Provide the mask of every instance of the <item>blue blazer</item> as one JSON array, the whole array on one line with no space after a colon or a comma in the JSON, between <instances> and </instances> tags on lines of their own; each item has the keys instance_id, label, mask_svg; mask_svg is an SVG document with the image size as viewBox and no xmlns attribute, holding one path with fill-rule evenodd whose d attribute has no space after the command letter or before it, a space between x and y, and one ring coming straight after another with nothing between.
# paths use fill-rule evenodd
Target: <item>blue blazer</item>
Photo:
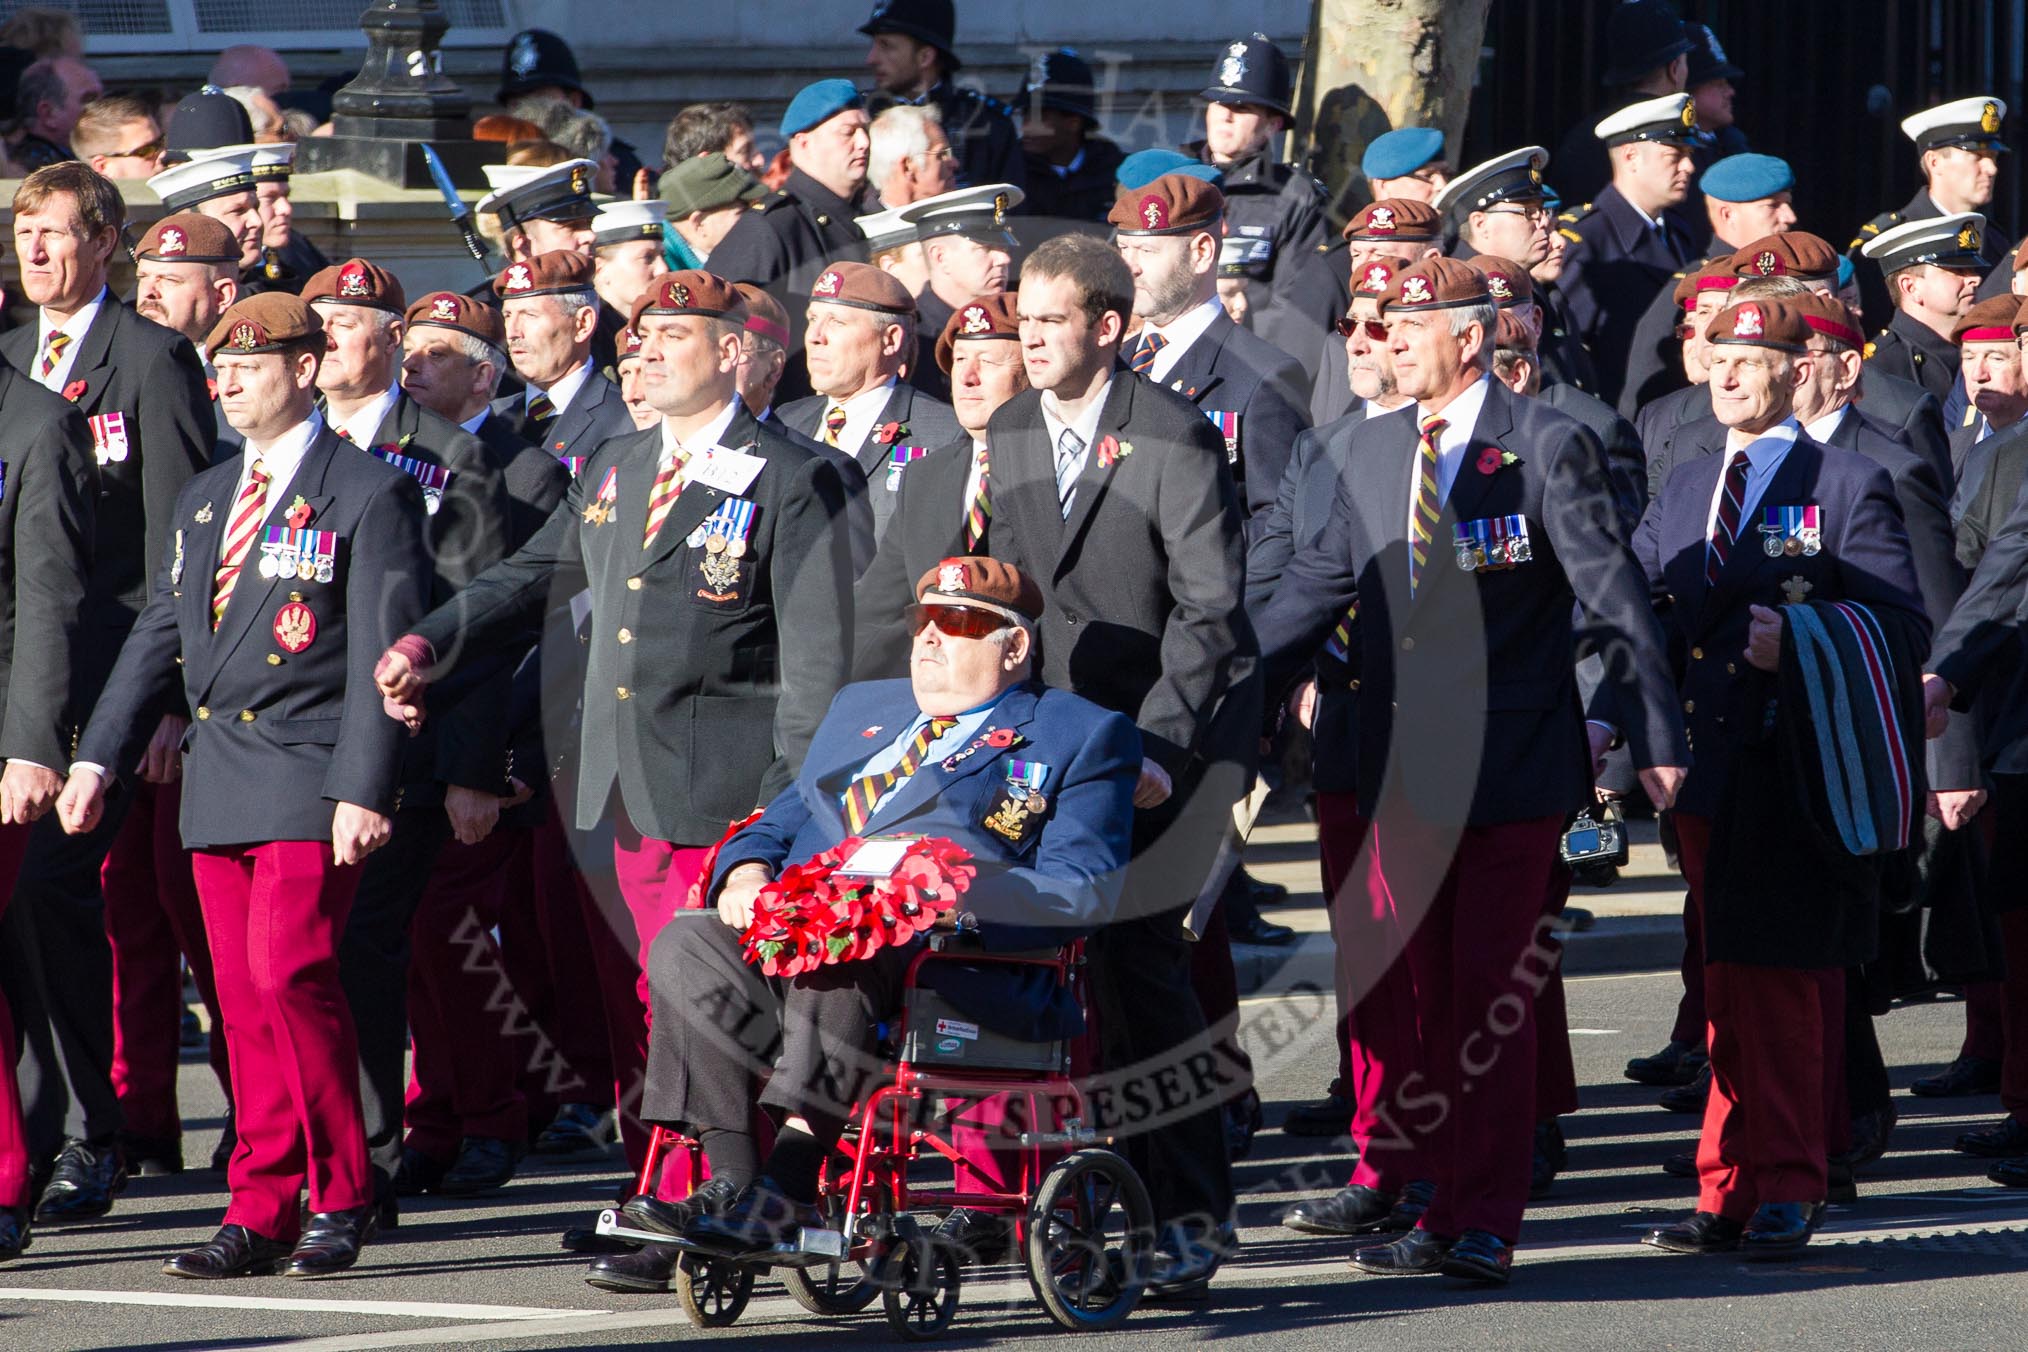
<instances>
[{"instance_id":1,"label":"blue blazer","mask_svg":"<svg viewBox=\"0 0 2028 1352\"><path fill-rule=\"evenodd\" d=\"M979 872L958 907L977 916L981 944L989 950L1010 951L1060 944L1095 930L1111 919L1130 854L1133 794L1142 761L1141 736L1129 719L1067 692L1024 684L1008 691L960 752L925 765L880 802L865 834L944 836L971 852ZM714 900L727 872L741 862L758 861L775 870L810 858L848 837L840 798L868 760L893 742L920 714L908 680L859 682L841 688L817 731L796 781L769 804L762 817L725 844L707 895ZM1082 1026L1081 1010L1038 969L936 962L925 969L925 981L972 1019L1009 1035L1041 1040L1067 1035ZM1041 827L1012 840L984 826L1005 794L1010 757L1047 766ZM996 731L1012 734L1012 744L996 748L983 740Z\"/></svg>"}]
</instances>

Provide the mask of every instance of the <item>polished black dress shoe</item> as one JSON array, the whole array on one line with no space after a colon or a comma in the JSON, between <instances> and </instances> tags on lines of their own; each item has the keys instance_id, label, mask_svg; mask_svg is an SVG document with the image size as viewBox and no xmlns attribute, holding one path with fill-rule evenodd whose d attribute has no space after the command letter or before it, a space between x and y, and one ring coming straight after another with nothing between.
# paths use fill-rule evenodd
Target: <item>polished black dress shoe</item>
<instances>
[{"instance_id":1,"label":"polished black dress shoe","mask_svg":"<svg viewBox=\"0 0 2028 1352\"><path fill-rule=\"evenodd\" d=\"M648 1244L635 1251L598 1257L587 1269L584 1279L589 1285L603 1290L627 1293L667 1293L677 1263L683 1251L674 1244Z\"/></svg>"},{"instance_id":2,"label":"polished black dress shoe","mask_svg":"<svg viewBox=\"0 0 2028 1352\"><path fill-rule=\"evenodd\" d=\"M1417 1228L1434 1199L1436 1187L1432 1181L1416 1180L1406 1184L1395 1203L1383 1228L1383 1232L1406 1232Z\"/></svg>"},{"instance_id":3,"label":"polished black dress shoe","mask_svg":"<svg viewBox=\"0 0 2028 1352\"><path fill-rule=\"evenodd\" d=\"M224 1172L228 1166L237 1144L236 1124L232 1108L228 1105L224 1120L221 1138L212 1153L209 1166L213 1171Z\"/></svg>"},{"instance_id":4,"label":"polished black dress shoe","mask_svg":"<svg viewBox=\"0 0 2028 1352\"><path fill-rule=\"evenodd\" d=\"M936 1227L935 1234L961 1256L961 1262L970 1265L988 1265L1004 1261L1011 1255L1015 1237L1012 1217L959 1206L949 1212Z\"/></svg>"},{"instance_id":5,"label":"polished black dress shoe","mask_svg":"<svg viewBox=\"0 0 2028 1352\"><path fill-rule=\"evenodd\" d=\"M2007 1188L2028 1188L2028 1158L2015 1158L2001 1161L1989 1171L1988 1178L1995 1183Z\"/></svg>"},{"instance_id":6,"label":"polished black dress shoe","mask_svg":"<svg viewBox=\"0 0 2028 1352\"><path fill-rule=\"evenodd\" d=\"M1236 1162L1245 1158L1250 1152L1254 1136L1262 1129L1264 1119L1261 1097L1250 1086L1244 1093L1222 1105L1221 1112L1229 1161Z\"/></svg>"},{"instance_id":7,"label":"polished black dress shoe","mask_svg":"<svg viewBox=\"0 0 2028 1352\"><path fill-rule=\"evenodd\" d=\"M1285 1134L1304 1137L1339 1137L1349 1133L1354 1104L1349 1099L1332 1093L1324 1099L1292 1108L1283 1119L1281 1129Z\"/></svg>"},{"instance_id":8,"label":"polished black dress shoe","mask_svg":"<svg viewBox=\"0 0 2028 1352\"><path fill-rule=\"evenodd\" d=\"M377 1234L378 1205L369 1203L351 1210L313 1213L292 1252L283 1275L294 1278L309 1279L330 1276L354 1266L361 1248Z\"/></svg>"},{"instance_id":9,"label":"polished black dress shoe","mask_svg":"<svg viewBox=\"0 0 2028 1352\"><path fill-rule=\"evenodd\" d=\"M1960 1056L1937 1074L1916 1079L1910 1086L1910 1093L1920 1097L1950 1097L1983 1095L1997 1093L2000 1085L2001 1066L1999 1061L1980 1057Z\"/></svg>"},{"instance_id":10,"label":"polished black dress shoe","mask_svg":"<svg viewBox=\"0 0 2028 1352\"><path fill-rule=\"evenodd\" d=\"M1483 1230L1469 1229L1463 1232L1442 1259L1438 1269L1443 1275L1482 1284L1505 1285L1509 1282L1514 1251L1512 1245Z\"/></svg>"},{"instance_id":11,"label":"polished black dress shoe","mask_svg":"<svg viewBox=\"0 0 2028 1352\"><path fill-rule=\"evenodd\" d=\"M1697 1178L1699 1172L1694 1151L1672 1153L1665 1158L1662 1164L1662 1171L1672 1177L1691 1179Z\"/></svg>"},{"instance_id":12,"label":"polished black dress shoe","mask_svg":"<svg viewBox=\"0 0 2028 1352\"><path fill-rule=\"evenodd\" d=\"M1361 1185L1350 1185L1327 1197L1304 1200L1289 1207L1280 1218L1284 1226L1304 1233L1353 1236L1385 1232L1394 1213L1399 1196Z\"/></svg>"},{"instance_id":13,"label":"polished black dress shoe","mask_svg":"<svg viewBox=\"0 0 2028 1352\"><path fill-rule=\"evenodd\" d=\"M1741 1257L1751 1262L1785 1258L1800 1253L1807 1245L1821 1218L1824 1206L1820 1203L1767 1203L1760 1206L1748 1222L1740 1243Z\"/></svg>"},{"instance_id":14,"label":"polished black dress shoe","mask_svg":"<svg viewBox=\"0 0 2028 1352\"><path fill-rule=\"evenodd\" d=\"M641 1246L633 1241L599 1234L594 1226L572 1226L566 1228L559 1237L559 1246L566 1251L589 1254L619 1254L636 1252Z\"/></svg>"},{"instance_id":15,"label":"polished black dress shoe","mask_svg":"<svg viewBox=\"0 0 2028 1352\"><path fill-rule=\"evenodd\" d=\"M0 1207L0 1263L18 1257L31 1245L29 1207Z\"/></svg>"},{"instance_id":16,"label":"polished black dress shoe","mask_svg":"<svg viewBox=\"0 0 2028 1352\"><path fill-rule=\"evenodd\" d=\"M450 1163L433 1158L412 1147L404 1146L400 1164L390 1186L397 1197L411 1197L424 1195L436 1190L450 1168Z\"/></svg>"},{"instance_id":17,"label":"polished black dress shoe","mask_svg":"<svg viewBox=\"0 0 2028 1352\"><path fill-rule=\"evenodd\" d=\"M1279 905L1287 902L1290 895L1287 886L1261 880L1242 869L1240 873L1241 882L1247 890L1249 899L1254 907Z\"/></svg>"},{"instance_id":18,"label":"polished black dress shoe","mask_svg":"<svg viewBox=\"0 0 2028 1352\"><path fill-rule=\"evenodd\" d=\"M1456 1241L1417 1227L1389 1244L1358 1249L1351 1257L1350 1264L1356 1270L1377 1275L1419 1275L1436 1273L1441 1269L1444 1259Z\"/></svg>"},{"instance_id":19,"label":"polished black dress shoe","mask_svg":"<svg viewBox=\"0 0 2028 1352\"><path fill-rule=\"evenodd\" d=\"M441 1196L472 1196L496 1190L510 1182L526 1152L521 1143L497 1138L467 1137L462 1141L458 1155L435 1189Z\"/></svg>"},{"instance_id":20,"label":"polished black dress shoe","mask_svg":"<svg viewBox=\"0 0 2028 1352\"><path fill-rule=\"evenodd\" d=\"M180 1137L141 1137L122 1132L119 1138L120 1150L130 1176L147 1175L179 1175L185 1170Z\"/></svg>"},{"instance_id":21,"label":"polished black dress shoe","mask_svg":"<svg viewBox=\"0 0 2028 1352\"><path fill-rule=\"evenodd\" d=\"M1531 1164L1530 1199L1539 1199L1549 1193L1557 1176L1567 1164L1567 1149L1559 1122L1554 1119L1537 1122L1534 1131L1533 1156Z\"/></svg>"},{"instance_id":22,"label":"polished black dress shoe","mask_svg":"<svg viewBox=\"0 0 2028 1352\"><path fill-rule=\"evenodd\" d=\"M1224 1260L1238 1248L1237 1232L1229 1222L1207 1229L1201 1225L1170 1221L1160 1233L1144 1299L1164 1303L1193 1303L1207 1299L1209 1285Z\"/></svg>"},{"instance_id":23,"label":"polished black dress shoe","mask_svg":"<svg viewBox=\"0 0 2028 1352\"><path fill-rule=\"evenodd\" d=\"M163 1265L165 1275L189 1279L212 1280L243 1276L270 1276L289 1255L291 1247L234 1223L222 1227L210 1241L176 1256Z\"/></svg>"},{"instance_id":24,"label":"polished black dress shoe","mask_svg":"<svg viewBox=\"0 0 2028 1352\"><path fill-rule=\"evenodd\" d=\"M762 1176L751 1185L721 1214L700 1214L685 1229L683 1237L690 1245L734 1258L758 1254L778 1244L792 1242L803 1227L821 1228L824 1220L814 1204L795 1201L784 1194L772 1178Z\"/></svg>"},{"instance_id":25,"label":"polished black dress shoe","mask_svg":"<svg viewBox=\"0 0 2028 1352\"><path fill-rule=\"evenodd\" d=\"M1859 1194L1851 1164L1841 1159L1831 1159L1827 1165L1826 1201L1831 1203L1848 1204L1858 1200Z\"/></svg>"},{"instance_id":26,"label":"polished black dress shoe","mask_svg":"<svg viewBox=\"0 0 2028 1352\"><path fill-rule=\"evenodd\" d=\"M33 1218L40 1224L58 1224L101 1217L111 1210L113 1196L124 1189L127 1175L123 1157L116 1142L91 1143L73 1138L67 1141L58 1156L48 1184Z\"/></svg>"},{"instance_id":27,"label":"polished black dress shoe","mask_svg":"<svg viewBox=\"0 0 2028 1352\"><path fill-rule=\"evenodd\" d=\"M2028 1128L2011 1116L2001 1120L1997 1125L1960 1134L1955 1140L1955 1149L1978 1158L2007 1158L2028 1154Z\"/></svg>"},{"instance_id":28,"label":"polished black dress shoe","mask_svg":"<svg viewBox=\"0 0 2028 1352\"><path fill-rule=\"evenodd\" d=\"M663 1201L644 1194L629 1198L620 1208L621 1216L631 1227L668 1235L673 1238L681 1237L690 1223L702 1214L723 1215L738 1198L740 1190L727 1180L714 1178L703 1183L686 1198L679 1201Z\"/></svg>"},{"instance_id":29,"label":"polished black dress shoe","mask_svg":"<svg viewBox=\"0 0 2028 1352\"><path fill-rule=\"evenodd\" d=\"M1228 934L1232 942L1264 946L1281 946L1294 942L1298 932L1291 927L1267 921L1256 914L1229 926Z\"/></svg>"},{"instance_id":30,"label":"polished black dress shoe","mask_svg":"<svg viewBox=\"0 0 2028 1352\"><path fill-rule=\"evenodd\" d=\"M1638 1083L1657 1086L1685 1085L1694 1080L1705 1063L1706 1057L1702 1046L1686 1042L1672 1041L1660 1051L1652 1055L1633 1058L1626 1065L1623 1072L1626 1078Z\"/></svg>"},{"instance_id":31,"label":"polished black dress shoe","mask_svg":"<svg viewBox=\"0 0 2028 1352\"><path fill-rule=\"evenodd\" d=\"M1890 1101L1881 1108L1854 1115L1851 1127L1851 1147L1844 1157L1844 1162L1855 1170L1880 1159L1884 1154L1898 1121L1898 1113Z\"/></svg>"},{"instance_id":32,"label":"polished black dress shoe","mask_svg":"<svg viewBox=\"0 0 2028 1352\"><path fill-rule=\"evenodd\" d=\"M608 1115L596 1106L578 1103L566 1103L559 1108L555 1116L536 1138L533 1147L535 1153L543 1155L566 1155L586 1151L602 1149L609 1137L605 1124Z\"/></svg>"},{"instance_id":33,"label":"polished black dress shoe","mask_svg":"<svg viewBox=\"0 0 2028 1352\"><path fill-rule=\"evenodd\" d=\"M1707 1062L1689 1083L1667 1090L1658 1097L1658 1105L1669 1111L1687 1114L1702 1114L1705 1110L1711 1082L1711 1070Z\"/></svg>"},{"instance_id":34,"label":"polished black dress shoe","mask_svg":"<svg viewBox=\"0 0 2028 1352\"><path fill-rule=\"evenodd\" d=\"M1705 1254L1729 1252L1738 1248L1744 1228L1742 1223L1712 1212L1698 1211L1687 1218L1649 1231L1639 1242L1643 1245L1676 1254Z\"/></svg>"}]
</instances>

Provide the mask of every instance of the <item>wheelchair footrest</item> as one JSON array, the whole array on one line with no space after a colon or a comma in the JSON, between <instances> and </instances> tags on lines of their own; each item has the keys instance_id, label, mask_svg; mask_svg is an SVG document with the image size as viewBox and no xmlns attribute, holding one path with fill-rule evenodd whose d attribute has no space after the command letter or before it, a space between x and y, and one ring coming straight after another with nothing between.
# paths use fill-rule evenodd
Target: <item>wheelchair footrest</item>
<instances>
[{"instance_id":1,"label":"wheelchair footrest","mask_svg":"<svg viewBox=\"0 0 2028 1352\"><path fill-rule=\"evenodd\" d=\"M663 1232L639 1229L626 1223L617 1210L608 1208L601 1212L595 1230L598 1235L641 1244L682 1244L677 1238Z\"/></svg>"},{"instance_id":2,"label":"wheelchair footrest","mask_svg":"<svg viewBox=\"0 0 2028 1352\"><path fill-rule=\"evenodd\" d=\"M1022 1132L1017 1139L1022 1147L1036 1146L1081 1148L1095 1146L1110 1145L1114 1139L1109 1135L1090 1128L1074 1127L1055 1132Z\"/></svg>"}]
</instances>

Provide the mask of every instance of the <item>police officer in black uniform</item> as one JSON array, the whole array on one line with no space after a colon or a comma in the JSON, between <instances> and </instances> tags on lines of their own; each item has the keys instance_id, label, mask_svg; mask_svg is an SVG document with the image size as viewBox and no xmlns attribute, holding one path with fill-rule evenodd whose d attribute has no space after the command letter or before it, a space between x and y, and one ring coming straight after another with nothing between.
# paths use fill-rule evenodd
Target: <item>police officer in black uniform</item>
<instances>
[{"instance_id":1,"label":"police officer in black uniform","mask_svg":"<svg viewBox=\"0 0 2028 1352\"><path fill-rule=\"evenodd\" d=\"M1021 119L1021 141L1026 167L1029 214L1067 220L1102 221L1116 197L1115 175L1125 155L1113 140L1097 134L1100 125L1092 67L1072 49L1062 47L1034 58L1015 107Z\"/></svg>"},{"instance_id":2,"label":"police officer in black uniform","mask_svg":"<svg viewBox=\"0 0 2028 1352\"><path fill-rule=\"evenodd\" d=\"M553 98L588 112L595 108L595 99L583 85L579 68L571 47L563 38L547 30L532 27L514 35L503 54L501 85L495 99L503 108L529 98ZM615 180L624 196L643 165L635 146L615 135L608 146L615 159Z\"/></svg>"},{"instance_id":3,"label":"police officer in black uniform","mask_svg":"<svg viewBox=\"0 0 2028 1352\"><path fill-rule=\"evenodd\" d=\"M1865 349L1867 368L1916 382L1940 401L1947 400L1958 380L1960 352L1950 334L1956 322L1971 307L1979 279L1987 266L1982 252L1988 232L1983 217L1973 212L1911 221L1885 229L1865 242L1860 252L1877 266L1896 305L1891 322Z\"/></svg>"},{"instance_id":4,"label":"police officer in black uniform","mask_svg":"<svg viewBox=\"0 0 2028 1352\"><path fill-rule=\"evenodd\" d=\"M955 20L953 0L877 0L868 19L858 31L874 39L865 62L888 102L934 106L959 162L958 186L1000 182L1024 183L1025 171L1021 141L1008 107L976 90L955 85L953 77L962 65L953 49Z\"/></svg>"}]
</instances>

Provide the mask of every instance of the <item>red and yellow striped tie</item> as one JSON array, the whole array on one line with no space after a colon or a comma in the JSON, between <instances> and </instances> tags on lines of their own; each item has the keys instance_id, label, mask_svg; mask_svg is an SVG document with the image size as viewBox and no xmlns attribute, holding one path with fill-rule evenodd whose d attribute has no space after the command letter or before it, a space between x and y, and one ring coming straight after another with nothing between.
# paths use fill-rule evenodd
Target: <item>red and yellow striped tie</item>
<instances>
[{"instance_id":1,"label":"red and yellow striped tie","mask_svg":"<svg viewBox=\"0 0 2028 1352\"><path fill-rule=\"evenodd\" d=\"M848 421L848 415L842 404L833 402L829 407L824 417L822 442L828 447L841 448L841 435Z\"/></svg>"},{"instance_id":2,"label":"red and yellow striped tie","mask_svg":"<svg viewBox=\"0 0 2028 1352\"><path fill-rule=\"evenodd\" d=\"M41 367L41 374L45 379L54 372L61 359L63 353L72 341L71 336L60 330L50 330L45 341L45 351Z\"/></svg>"},{"instance_id":3,"label":"red and yellow striped tie","mask_svg":"<svg viewBox=\"0 0 2028 1352\"><path fill-rule=\"evenodd\" d=\"M861 831L883 797L915 772L928 748L959 722L956 717L938 716L932 718L913 737L906 751L894 768L885 772L865 775L851 784L842 798L847 828L855 834Z\"/></svg>"},{"instance_id":4,"label":"red and yellow striped tie","mask_svg":"<svg viewBox=\"0 0 2028 1352\"><path fill-rule=\"evenodd\" d=\"M990 474L987 449L982 446L977 453L978 479L977 488L968 509L965 530L965 543L968 551L976 552L987 528L991 515L989 486Z\"/></svg>"},{"instance_id":5,"label":"red and yellow striped tie","mask_svg":"<svg viewBox=\"0 0 2028 1352\"><path fill-rule=\"evenodd\" d=\"M1353 628L1358 612L1358 607L1355 601L1331 632L1325 644L1325 652L1336 661L1349 661L1349 647Z\"/></svg>"},{"instance_id":6,"label":"red and yellow striped tie","mask_svg":"<svg viewBox=\"0 0 2028 1352\"><path fill-rule=\"evenodd\" d=\"M262 460L256 459L251 465L247 481L236 497L214 583L214 599L212 605L212 629L217 630L234 591L246 557L266 512L266 493L269 477Z\"/></svg>"},{"instance_id":7,"label":"red and yellow striped tie","mask_svg":"<svg viewBox=\"0 0 2028 1352\"><path fill-rule=\"evenodd\" d=\"M546 393L537 390L530 397L526 406L526 416L528 421L539 426L545 424L557 414L554 403Z\"/></svg>"},{"instance_id":8,"label":"red and yellow striped tie","mask_svg":"<svg viewBox=\"0 0 2028 1352\"><path fill-rule=\"evenodd\" d=\"M1419 423L1420 434L1416 471L1416 493L1410 523L1411 556L1409 574L1410 594L1414 594L1422 568L1426 565L1441 513L1439 496L1437 442L1447 422L1437 414L1423 416Z\"/></svg>"},{"instance_id":9,"label":"red and yellow striped tie","mask_svg":"<svg viewBox=\"0 0 2028 1352\"><path fill-rule=\"evenodd\" d=\"M643 544L644 549L652 545L671 509L682 491L682 474L689 458L689 452L679 447L659 471L652 486Z\"/></svg>"}]
</instances>

